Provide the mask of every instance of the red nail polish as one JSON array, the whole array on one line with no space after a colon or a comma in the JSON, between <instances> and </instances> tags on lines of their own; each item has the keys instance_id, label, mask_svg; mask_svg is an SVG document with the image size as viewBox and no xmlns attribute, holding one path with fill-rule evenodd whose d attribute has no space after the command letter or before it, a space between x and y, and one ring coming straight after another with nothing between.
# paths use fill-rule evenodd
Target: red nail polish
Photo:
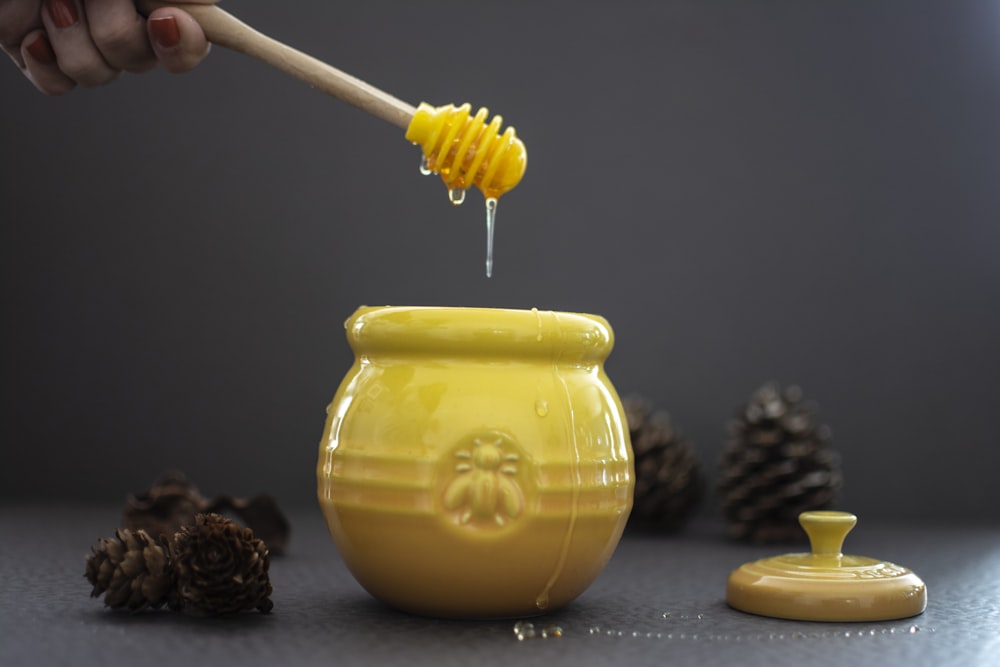
<instances>
[{"instance_id":1,"label":"red nail polish","mask_svg":"<svg viewBox=\"0 0 1000 667\"><path fill-rule=\"evenodd\" d=\"M180 41L180 32L176 21L173 16L167 16L148 19L148 23L153 38L160 46L169 48L177 45Z\"/></svg>"},{"instance_id":2,"label":"red nail polish","mask_svg":"<svg viewBox=\"0 0 1000 667\"><path fill-rule=\"evenodd\" d=\"M32 40L25 45L25 49L33 59L44 65L50 65L56 63L56 58L45 33L39 32Z\"/></svg>"},{"instance_id":3,"label":"red nail polish","mask_svg":"<svg viewBox=\"0 0 1000 667\"><path fill-rule=\"evenodd\" d=\"M73 26L79 21L79 17L76 5L74 0L48 0L47 5L48 11L55 25L60 28L67 28Z\"/></svg>"}]
</instances>

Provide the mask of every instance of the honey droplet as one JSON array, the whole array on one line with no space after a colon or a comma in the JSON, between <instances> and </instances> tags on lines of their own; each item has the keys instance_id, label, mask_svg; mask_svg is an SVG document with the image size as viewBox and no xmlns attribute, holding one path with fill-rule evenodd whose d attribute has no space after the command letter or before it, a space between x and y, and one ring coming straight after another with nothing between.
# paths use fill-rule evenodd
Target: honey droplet
<instances>
[{"instance_id":1,"label":"honey droplet","mask_svg":"<svg viewBox=\"0 0 1000 667\"><path fill-rule=\"evenodd\" d=\"M497 199L491 197L486 199L486 221L487 239L486 262L486 276L491 278L493 263L493 256L494 234Z\"/></svg>"},{"instance_id":2,"label":"honey droplet","mask_svg":"<svg viewBox=\"0 0 1000 667\"><path fill-rule=\"evenodd\" d=\"M419 170L421 174L427 176L433 173L428 157L426 155L422 155Z\"/></svg>"},{"instance_id":3,"label":"honey droplet","mask_svg":"<svg viewBox=\"0 0 1000 667\"><path fill-rule=\"evenodd\" d=\"M465 202L465 198L466 190L461 188L449 188L448 191L449 200L452 204L456 206L460 205Z\"/></svg>"},{"instance_id":4,"label":"honey droplet","mask_svg":"<svg viewBox=\"0 0 1000 667\"><path fill-rule=\"evenodd\" d=\"M514 633L518 641L522 641L533 638L536 636L535 628L533 623L525 621L518 621L513 628Z\"/></svg>"},{"instance_id":5,"label":"honey droplet","mask_svg":"<svg viewBox=\"0 0 1000 667\"><path fill-rule=\"evenodd\" d=\"M544 417L548 415L549 409L548 402L544 399L537 399L535 403L535 408L536 414L540 417Z\"/></svg>"}]
</instances>

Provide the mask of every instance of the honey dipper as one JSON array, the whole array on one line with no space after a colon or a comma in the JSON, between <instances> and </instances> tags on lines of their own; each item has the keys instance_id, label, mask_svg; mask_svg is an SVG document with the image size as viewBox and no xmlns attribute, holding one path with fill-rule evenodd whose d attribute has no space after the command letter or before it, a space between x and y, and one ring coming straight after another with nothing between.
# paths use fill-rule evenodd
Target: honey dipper
<instances>
[{"instance_id":1,"label":"honey dipper","mask_svg":"<svg viewBox=\"0 0 1000 667\"><path fill-rule=\"evenodd\" d=\"M422 147L424 157L421 168L426 173L438 173L448 188L452 203L461 203L466 189L474 184L482 191L490 207L495 208L496 199L519 183L526 168L527 157L524 145L510 126L500 134L502 117L497 115L487 124L488 110L481 107L473 117L469 104L435 107L423 102L416 108L369 84L317 59L259 32L215 5L153 0L137 0L138 9L147 14L160 7L182 7L200 24L210 42L253 57L396 126L406 130L406 139Z\"/></svg>"}]
</instances>

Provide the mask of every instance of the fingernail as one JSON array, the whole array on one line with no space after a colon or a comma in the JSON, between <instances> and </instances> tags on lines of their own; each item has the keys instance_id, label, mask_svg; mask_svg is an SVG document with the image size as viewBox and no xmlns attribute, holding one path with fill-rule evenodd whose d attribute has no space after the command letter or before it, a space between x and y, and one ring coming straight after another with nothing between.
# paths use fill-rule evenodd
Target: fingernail
<instances>
[{"instance_id":1,"label":"fingernail","mask_svg":"<svg viewBox=\"0 0 1000 667\"><path fill-rule=\"evenodd\" d=\"M48 0L47 5L49 13L55 25L60 28L66 28L75 25L79 20L76 4L74 0Z\"/></svg>"},{"instance_id":2,"label":"fingernail","mask_svg":"<svg viewBox=\"0 0 1000 667\"><path fill-rule=\"evenodd\" d=\"M153 39L162 47L168 48L177 45L180 41L180 32L176 21L173 16L150 18L148 22Z\"/></svg>"},{"instance_id":3,"label":"fingernail","mask_svg":"<svg viewBox=\"0 0 1000 667\"><path fill-rule=\"evenodd\" d=\"M34 39L25 45L25 49L33 59L44 65L50 65L56 63L56 58L45 33L39 32Z\"/></svg>"}]
</instances>

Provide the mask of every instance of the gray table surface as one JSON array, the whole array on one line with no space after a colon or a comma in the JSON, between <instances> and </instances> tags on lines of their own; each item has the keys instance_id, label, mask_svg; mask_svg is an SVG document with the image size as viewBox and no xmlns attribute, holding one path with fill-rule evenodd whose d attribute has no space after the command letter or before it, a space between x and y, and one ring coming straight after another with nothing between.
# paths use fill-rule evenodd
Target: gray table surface
<instances>
[{"instance_id":1,"label":"gray table surface","mask_svg":"<svg viewBox=\"0 0 1000 667\"><path fill-rule=\"evenodd\" d=\"M89 585L83 577L84 556L99 537L112 535L120 517L116 507L0 506L0 665L132 665L136 664L231 665L343 665L364 664L450 665L643 665L1000 665L1000 528L994 525L900 525L861 521L844 547L847 552L885 559L912 568L929 586L928 611L913 619L868 623L805 623L755 617L728 608L723 600L727 573L744 562L790 550L734 544L722 538L722 526L706 520L671 538L627 534L605 571L588 591L564 609L531 620L537 630L559 626L562 637L518 640L513 630L516 620L464 622L429 619L395 612L369 597L346 570L327 534L318 509L291 513L293 532L288 554L271 560L274 612L266 616L255 612L228 618L201 617L164 611L130 614L107 610L99 600L89 598Z\"/></svg>"}]
</instances>

